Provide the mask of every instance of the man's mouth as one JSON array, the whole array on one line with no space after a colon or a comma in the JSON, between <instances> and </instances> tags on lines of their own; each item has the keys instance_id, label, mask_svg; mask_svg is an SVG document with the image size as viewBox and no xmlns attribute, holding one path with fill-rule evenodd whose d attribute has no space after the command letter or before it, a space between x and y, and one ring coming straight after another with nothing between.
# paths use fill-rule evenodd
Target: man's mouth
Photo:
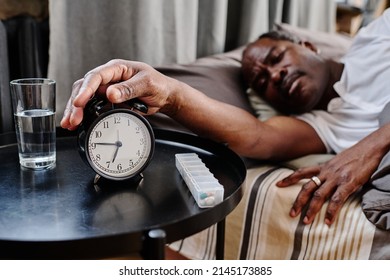
<instances>
[{"instance_id":1,"label":"man's mouth","mask_svg":"<svg viewBox=\"0 0 390 280\"><path fill-rule=\"evenodd\" d=\"M283 82L281 87L283 94L286 98L292 97L296 92L299 87L299 80L301 76L301 74L297 72L295 72L290 75L286 77L285 78Z\"/></svg>"}]
</instances>

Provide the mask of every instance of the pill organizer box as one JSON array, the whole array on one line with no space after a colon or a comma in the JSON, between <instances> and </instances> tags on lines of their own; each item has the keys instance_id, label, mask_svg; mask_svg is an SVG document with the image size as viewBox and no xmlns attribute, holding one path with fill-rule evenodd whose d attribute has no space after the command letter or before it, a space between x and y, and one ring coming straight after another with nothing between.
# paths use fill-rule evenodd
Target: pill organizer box
<instances>
[{"instance_id":1,"label":"pill organizer box","mask_svg":"<svg viewBox=\"0 0 390 280\"><path fill-rule=\"evenodd\" d=\"M203 208L212 207L219 203L223 201L224 193L224 189L223 187L214 176L202 161L196 153L183 153L179 154L175 154L175 159L176 167L189 189L192 195L197 203L199 207Z\"/></svg>"}]
</instances>

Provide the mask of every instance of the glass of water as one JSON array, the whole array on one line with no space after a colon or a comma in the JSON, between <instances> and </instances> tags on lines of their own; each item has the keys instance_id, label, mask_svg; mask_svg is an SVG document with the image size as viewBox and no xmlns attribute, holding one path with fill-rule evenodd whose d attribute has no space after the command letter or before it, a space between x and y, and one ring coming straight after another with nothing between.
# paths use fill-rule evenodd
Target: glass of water
<instances>
[{"instance_id":1,"label":"glass of water","mask_svg":"<svg viewBox=\"0 0 390 280\"><path fill-rule=\"evenodd\" d=\"M54 80L41 78L30 78L28 79L20 79L11 81L10 85L17 138L20 164L23 167L37 170L54 168L56 160L56 134L55 107L56 83Z\"/></svg>"}]
</instances>

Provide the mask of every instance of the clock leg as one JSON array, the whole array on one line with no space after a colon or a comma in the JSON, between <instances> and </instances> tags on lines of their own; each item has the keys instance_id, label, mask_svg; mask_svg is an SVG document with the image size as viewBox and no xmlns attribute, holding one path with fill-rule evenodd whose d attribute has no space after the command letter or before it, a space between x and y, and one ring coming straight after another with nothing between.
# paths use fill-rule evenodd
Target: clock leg
<instances>
[{"instance_id":1,"label":"clock leg","mask_svg":"<svg viewBox=\"0 0 390 280\"><path fill-rule=\"evenodd\" d=\"M133 177L126 180L119 181L111 180L105 178L98 175L96 175L93 182L94 184L95 189L100 189L98 190L105 189L115 187L134 187L134 188L138 187L142 180L143 180L143 176L142 174L138 174L134 176Z\"/></svg>"}]
</instances>

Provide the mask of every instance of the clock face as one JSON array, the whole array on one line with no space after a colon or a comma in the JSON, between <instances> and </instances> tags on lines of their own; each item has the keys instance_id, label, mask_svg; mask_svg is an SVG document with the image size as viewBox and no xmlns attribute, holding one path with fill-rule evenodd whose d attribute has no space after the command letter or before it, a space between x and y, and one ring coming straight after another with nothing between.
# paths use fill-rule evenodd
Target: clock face
<instances>
[{"instance_id":1,"label":"clock face","mask_svg":"<svg viewBox=\"0 0 390 280\"><path fill-rule=\"evenodd\" d=\"M139 173L147 166L152 156L154 148L154 139L153 132L149 124L146 120L129 110L119 110L102 114L99 119L92 124L87 135L86 148L87 158L91 166L98 174L106 178L116 180L121 180L130 178Z\"/></svg>"}]
</instances>

